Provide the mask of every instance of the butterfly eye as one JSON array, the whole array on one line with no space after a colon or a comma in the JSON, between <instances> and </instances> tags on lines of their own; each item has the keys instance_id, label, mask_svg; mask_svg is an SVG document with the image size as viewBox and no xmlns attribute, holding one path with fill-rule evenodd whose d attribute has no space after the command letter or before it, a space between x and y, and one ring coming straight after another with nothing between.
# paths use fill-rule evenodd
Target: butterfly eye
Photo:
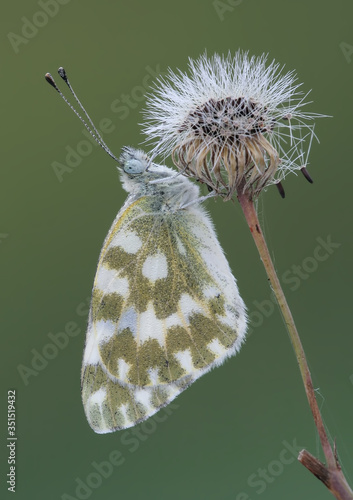
<instances>
[{"instance_id":1,"label":"butterfly eye","mask_svg":"<svg viewBox=\"0 0 353 500\"><path fill-rule=\"evenodd\" d=\"M134 159L131 159L126 162L123 168L124 172L130 175L138 175L143 173L146 169L146 165L142 162L138 160Z\"/></svg>"}]
</instances>

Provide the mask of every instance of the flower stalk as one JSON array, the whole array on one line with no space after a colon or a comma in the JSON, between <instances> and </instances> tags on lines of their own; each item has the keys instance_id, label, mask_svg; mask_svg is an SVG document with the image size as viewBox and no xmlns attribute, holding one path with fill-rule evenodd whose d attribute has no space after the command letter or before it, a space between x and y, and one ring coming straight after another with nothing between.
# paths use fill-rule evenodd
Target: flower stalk
<instances>
[{"instance_id":1,"label":"flower stalk","mask_svg":"<svg viewBox=\"0 0 353 500\"><path fill-rule=\"evenodd\" d=\"M238 189L237 196L265 269L285 322L298 363L309 404L319 436L321 444L326 460L326 466L305 450L301 451L298 457L299 461L311 472L322 481L325 485L338 500L353 500L353 494L343 474L337 459L336 450L333 450L329 442L316 399L310 372L303 347L292 315L273 264L266 242L261 229L252 197L247 190L243 186Z\"/></svg>"}]
</instances>

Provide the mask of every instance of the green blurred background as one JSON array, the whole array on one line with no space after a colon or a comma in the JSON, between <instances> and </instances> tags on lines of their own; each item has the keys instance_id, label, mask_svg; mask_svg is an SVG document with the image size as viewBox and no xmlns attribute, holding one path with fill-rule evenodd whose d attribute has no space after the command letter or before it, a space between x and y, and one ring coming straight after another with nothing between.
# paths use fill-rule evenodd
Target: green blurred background
<instances>
[{"instance_id":1,"label":"green blurred background","mask_svg":"<svg viewBox=\"0 0 353 500\"><path fill-rule=\"evenodd\" d=\"M80 499L220 499L224 500L331 499L331 495L294 457L293 445L306 448L323 459L291 345L278 310L270 306L270 288L238 204L209 201L208 206L253 321L251 335L238 356L198 381L161 414L159 423L154 418L130 430L107 435L95 435L86 422L80 398L80 370L89 298L102 241L125 198L114 163L96 146L59 180L52 167L53 162L66 163L67 147L82 148L83 127L43 78L62 64L97 125L104 118L111 120L111 132L104 137L116 155L124 145L138 146L143 139L139 128L146 84L152 82L146 75L166 72L167 67L186 69L188 56L196 57L206 49L208 53L247 50L252 54L267 53L289 69L296 69L306 91L313 89L308 110L334 116L317 122L316 131L321 141L312 145L309 169L316 183L309 185L302 176L289 176L285 182L286 200L282 200L273 186L260 198L259 211L279 275L287 278L284 287L308 356L319 401L331 438L336 438L341 463L352 485L353 481L353 346L351 322L352 250L350 191L353 179L352 150L353 3L348 0L325 1L283 0L166 1L158 0L121 1L3 1L1 20L2 142L0 243L1 265L1 422L1 498L7 497L6 401L8 388L17 390L17 477L16 498L23 500ZM71 328L76 332L62 349L51 350L52 337ZM315 260L315 248L329 239L338 244L324 261ZM28 374L36 351L52 358ZM287 281L301 264L311 270L295 283ZM129 100L124 112L117 110L123 100Z\"/></svg>"}]
</instances>

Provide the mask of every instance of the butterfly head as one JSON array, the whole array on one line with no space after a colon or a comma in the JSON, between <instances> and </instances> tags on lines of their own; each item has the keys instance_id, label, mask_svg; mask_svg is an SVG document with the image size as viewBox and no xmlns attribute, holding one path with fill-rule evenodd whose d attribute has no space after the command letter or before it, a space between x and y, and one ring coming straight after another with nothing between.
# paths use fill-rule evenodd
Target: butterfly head
<instances>
[{"instance_id":1,"label":"butterfly head","mask_svg":"<svg viewBox=\"0 0 353 500\"><path fill-rule=\"evenodd\" d=\"M124 147L119 158L119 170L121 174L121 179L124 189L128 192L144 190L144 192L149 191L151 194L163 188L161 183L170 185L175 183L174 177L178 175L179 181L181 176L168 167L156 164L147 155L144 151L128 147Z\"/></svg>"},{"instance_id":2,"label":"butterfly head","mask_svg":"<svg viewBox=\"0 0 353 500\"><path fill-rule=\"evenodd\" d=\"M119 158L119 162L122 173L126 174L132 178L143 175L148 169L151 165L151 161L149 157L141 150L136 149L129 147L124 147L121 154Z\"/></svg>"}]
</instances>

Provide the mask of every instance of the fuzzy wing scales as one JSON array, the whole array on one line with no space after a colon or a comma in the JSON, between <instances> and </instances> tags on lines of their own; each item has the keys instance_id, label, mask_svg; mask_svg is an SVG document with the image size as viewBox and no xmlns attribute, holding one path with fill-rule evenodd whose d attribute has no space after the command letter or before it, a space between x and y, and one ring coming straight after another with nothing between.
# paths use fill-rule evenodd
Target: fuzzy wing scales
<instances>
[{"instance_id":1,"label":"fuzzy wing scales","mask_svg":"<svg viewBox=\"0 0 353 500\"><path fill-rule=\"evenodd\" d=\"M245 335L246 321L245 309L233 277L208 217L201 206L178 211L164 210L156 206L150 197L144 197L125 207L114 222L101 252L93 292L82 372L82 392L86 415L91 426L96 432L103 433L129 427L149 417L171 401L195 380L238 350Z\"/></svg>"}]
</instances>

